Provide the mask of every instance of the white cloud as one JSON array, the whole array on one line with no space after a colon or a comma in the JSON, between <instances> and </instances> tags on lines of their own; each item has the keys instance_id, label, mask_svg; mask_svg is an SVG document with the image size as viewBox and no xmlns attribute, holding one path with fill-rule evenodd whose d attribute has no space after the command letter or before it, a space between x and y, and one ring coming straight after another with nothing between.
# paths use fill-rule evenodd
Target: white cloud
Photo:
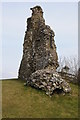
<instances>
[{"instance_id":1,"label":"white cloud","mask_svg":"<svg viewBox=\"0 0 80 120\"><path fill-rule=\"evenodd\" d=\"M26 4L21 3L12 4L12 8L11 5L10 7L11 3L9 3L9 7L5 5L3 5L4 9L3 7L3 60L3 78L8 78L17 77L19 65L20 65L21 59L22 50L25 30L26 28L26 20L30 15L30 6L36 5L34 4L36 3ZM51 4L44 4L40 3L42 7L43 9L44 7L44 16L46 20L46 24L50 24L48 25L53 29L56 34L55 39L57 47L57 52L58 50L59 55L66 55L68 56L73 54L77 54L77 42L79 41L76 41L78 36L77 35L78 30L77 21L77 15L76 6L75 10L70 8L70 5L68 11L65 9L64 8L66 6L63 6L64 12L60 7L61 12L60 10L61 15L60 13L59 15L59 3L57 7L57 3L50 5ZM17 4L16 8L15 6ZM67 4L67 6L66 9L68 6ZM66 11L66 16L65 14ZM19 7L18 5L19 4ZM51 9L50 7L51 6ZM74 9L74 6L73 7Z\"/></svg>"}]
</instances>

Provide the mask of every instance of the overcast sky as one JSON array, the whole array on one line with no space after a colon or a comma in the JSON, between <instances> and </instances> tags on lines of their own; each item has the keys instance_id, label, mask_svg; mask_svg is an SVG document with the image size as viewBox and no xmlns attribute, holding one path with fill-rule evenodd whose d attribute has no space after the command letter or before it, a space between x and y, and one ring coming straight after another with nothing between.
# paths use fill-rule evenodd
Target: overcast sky
<instances>
[{"instance_id":1,"label":"overcast sky","mask_svg":"<svg viewBox=\"0 0 80 120\"><path fill-rule=\"evenodd\" d=\"M39 5L43 8L45 21L47 25L48 25L52 28L55 33L55 41L57 48L58 56L68 56L66 57L73 56L77 56L78 52L78 4L77 2L65 3L61 2L53 3L55 2L49 3L41 3L23 2L7 3L3 2L5 3L2 3L2 56L0 53L0 58L2 57L2 73L2 77L0 75L0 78L6 78L6 79L11 78L16 78L18 75L18 71L22 57L23 50L23 46L24 36L27 24L26 22L27 18L31 16L31 13L30 8L36 6L34 5ZM1 67L0 70L1 72Z\"/></svg>"}]
</instances>

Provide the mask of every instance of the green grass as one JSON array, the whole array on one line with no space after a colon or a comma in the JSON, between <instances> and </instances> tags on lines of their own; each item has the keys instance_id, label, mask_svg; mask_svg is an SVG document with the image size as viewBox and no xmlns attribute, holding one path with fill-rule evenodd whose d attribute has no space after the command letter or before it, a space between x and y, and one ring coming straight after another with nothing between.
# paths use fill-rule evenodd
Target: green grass
<instances>
[{"instance_id":1,"label":"green grass","mask_svg":"<svg viewBox=\"0 0 80 120\"><path fill-rule=\"evenodd\" d=\"M33 89L35 88L27 87L23 85L24 81L16 80L18 79L14 79L12 80L6 80L2 81L2 116L7 118L77 118L78 116L78 87L77 85L69 84L71 85L72 91L71 96L70 94L66 94L65 96L61 94L57 94L55 93L50 99L50 97L46 95L44 91Z\"/></svg>"}]
</instances>

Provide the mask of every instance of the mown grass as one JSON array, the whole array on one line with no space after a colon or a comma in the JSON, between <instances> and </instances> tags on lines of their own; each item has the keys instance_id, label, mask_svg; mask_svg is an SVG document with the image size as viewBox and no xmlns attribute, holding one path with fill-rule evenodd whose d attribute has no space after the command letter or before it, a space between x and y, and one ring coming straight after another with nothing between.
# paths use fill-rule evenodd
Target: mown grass
<instances>
[{"instance_id":1,"label":"mown grass","mask_svg":"<svg viewBox=\"0 0 80 120\"><path fill-rule=\"evenodd\" d=\"M27 87L23 85L24 81L22 81L15 79L17 80L6 80L2 81L2 115L4 119L4 117L13 118L77 118L78 116L78 86L76 85L70 84L72 89L72 90L71 94L66 94L65 96L61 94L57 94L55 93L51 98L45 94L45 92L38 90L35 89L30 87Z\"/></svg>"},{"instance_id":2,"label":"mown grass","mask_svg":"<svg viewBox=\"0 0 80 120\"><path fill-rule=\"evenodd\" d=\"M2 81L0 81L0 120L1 120L2 116Z\"/></svg>"}]
</instances>

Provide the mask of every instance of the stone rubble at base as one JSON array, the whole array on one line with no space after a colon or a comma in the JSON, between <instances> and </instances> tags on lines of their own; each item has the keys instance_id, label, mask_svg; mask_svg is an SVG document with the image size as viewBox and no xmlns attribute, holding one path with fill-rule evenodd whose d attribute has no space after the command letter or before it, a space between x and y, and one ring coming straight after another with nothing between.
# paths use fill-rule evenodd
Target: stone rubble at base
<instances>
[{"instance_id":1,"label":"stone rubble at base","mask_svg":"<svg viewBox=\"0 0 80 120\"><path fill-rule=\"evenodd\" d=\"M59 66L58 61L58 56L56 51L56 47L54 39L55 34L51 28L47 25L45 25L45 21L43 17L43 11L41 7L40 6L36 6L32 8L31 7L32 12L32 16L31 17L27 19L27 29L25 33L23 48L23 55L19 70L18 78L25 80L26 80L26 84L23 85L29 85L34 87L38 89L41 89L45 91L47 95L52 95L55 89L61 89L66 93L71 91L71 89L68 83L64 80L61 77L56 71L57 67Z\"/></svg>"}]
</instances>

